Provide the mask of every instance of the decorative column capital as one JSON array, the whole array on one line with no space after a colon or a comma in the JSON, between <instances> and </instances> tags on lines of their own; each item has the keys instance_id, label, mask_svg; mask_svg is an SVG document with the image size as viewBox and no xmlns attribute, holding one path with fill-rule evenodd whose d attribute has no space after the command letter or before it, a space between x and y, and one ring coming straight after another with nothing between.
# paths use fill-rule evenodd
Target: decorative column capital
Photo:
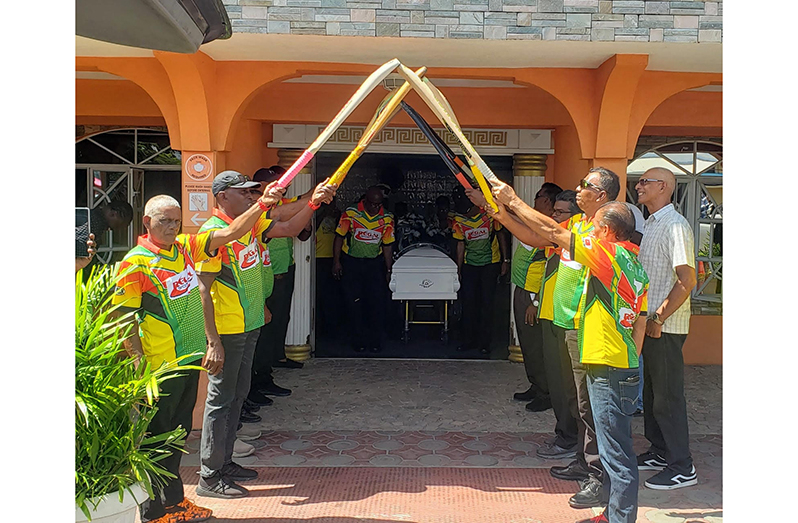
<instances>
[{"instance_id":1,"label":"decorative column capital","mask_svg":"<svg viewBox=\"0 0 798 523\"><path fill-rule=\"evenodd\" d=\"M545 177L547 166L547 154L525 154L519 153L513 155L513 172L514 176L534 176Z\"/></svg>"}]
</instances>

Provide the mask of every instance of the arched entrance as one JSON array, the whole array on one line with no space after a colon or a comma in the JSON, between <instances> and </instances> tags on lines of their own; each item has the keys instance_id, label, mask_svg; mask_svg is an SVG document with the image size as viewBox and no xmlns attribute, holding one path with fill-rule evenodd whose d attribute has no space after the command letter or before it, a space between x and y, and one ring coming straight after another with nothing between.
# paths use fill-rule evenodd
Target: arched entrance
<instances>
[{"instance_id":1,"label":"arched entrance","mask_svg":"<svg viewBox=\"0 0 798 523\"><path fill-rule=\"evenodd\" d=\"M721 141L697 140L681 140L651 148L636 156L629 164L627 170L627 201L637 203L637 193L634 188L637 181L645 171L653 167L665 167L676 175L677 187L673 196L673 203L677 210L685 216L694 231L697 268L699 282L692 294L694 312L717 314L722 311L722 278L723 170L723 147ZM648 216L647 210L641 205L644 215Z\"/></svg>"},{"instance_id":2,"label":"arched entrance","mask_svg":"<svg viewBox=\"0 0 798 523\"><path fill-rule=\"evenodd\" d=\"M118 260L135 245L136 239L142 233L142 216L144 205L148 198L156 194L168 194L180 200L180 185L181 153L170 148L168 133L163 130L146 128L125 128L106 131L82 137L76 141L75 157L76 207L96 208L115 200L125 201L133 207L134 217L127 231L106 231L104 238L97 238L99 262L107 263Z\"/></svg>"}]
</instances>

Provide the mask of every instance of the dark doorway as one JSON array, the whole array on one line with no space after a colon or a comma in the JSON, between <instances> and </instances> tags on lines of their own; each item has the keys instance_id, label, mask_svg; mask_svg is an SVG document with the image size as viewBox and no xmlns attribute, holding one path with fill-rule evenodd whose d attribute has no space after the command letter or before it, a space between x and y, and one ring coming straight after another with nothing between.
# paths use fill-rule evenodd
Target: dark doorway
<instances>
[{"instance_id":1,"label":"dark doorway","mask_svg":"<svg viewBox=\"0 0 798 523\"><path fill-rule=\"evenodd\" d=\"M381 352L375 354L368 352L356 353L348 340L349 320L342 301L341 283L331 277L331 259L316 257L315 357L363 357L457 359L483 357L477 353L457 351L462 341L460 320L463 304L458 300L449 305L450 332L447 340L443 339L441 325L414 325L410 327L409 341L405 343L402 337L405 310L401 302L392 300L386 281L384 296L385 325ZM421 217L428 216L436 199L441 196L450 197L459 184L437 155L381 154L367 154L358 160L339 190L336 199L336 209L340 212L357 203L370 186L382 184L389 188L385 208L394 213L399 202L403 212L413 213ZM494 317L491 341L491 359L506 359L509 342L510 287L509 274L499 279L493 313ZM321 153L316 158L316 173L317 183L333 173L346 157L347 153ZM500 179L512 184L512 156L484 157L486 162ZM415 319L436 321L442 316L443 301L417 302Z\"/></svg>"}]
</instances>

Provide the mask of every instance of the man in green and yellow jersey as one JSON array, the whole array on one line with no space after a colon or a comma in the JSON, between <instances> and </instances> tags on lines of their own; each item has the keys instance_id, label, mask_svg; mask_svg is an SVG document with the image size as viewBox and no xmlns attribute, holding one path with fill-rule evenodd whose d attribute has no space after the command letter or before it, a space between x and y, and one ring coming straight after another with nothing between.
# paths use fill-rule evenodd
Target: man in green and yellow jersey
<instances>
[{"instance_id":1,"label":"man in green and yellow jersey","mask_svg":"<svg viewBox=\"0 0 798 523\"><path fill-rule=\"evenodd\" d=\"M463 306L462 318L464 342L458 350L479 350L482 356L489 358L491 347L491 338L493 327L493 305L499 276L507 273L509 265L507 239L501 231L501 224L468 200L464 192L456 191L455 208L459 213L455 216L453 227L453 237L457 242L455 259L462 284L459 297Z\"/></svg>"},{"instance_id":2,"label":"man in green and yellow jersey","mask_svg":"<svg viewBox=\"0 0 798 523\"><path fill-rule=\"evenodd\" d=\"M648 278L637 256L639 248L629 240L635 229L635 220L631 210L621 202L605 202L590 214L590 232L584 233L577 229L568 230L525 205L507 185L494 183L493 192L497 200L514 213L533 231L554 244L561 246L561 258L579 264L584 271L582 279L582 293L573 315L578 323L577 354L580 364L585 368L591 416L595 421L597 448L603 467L604 482L609 491L607 508L602 515L578 523L605 522L632 523L636 521L638 481L637 457L632 446L631 418L636 409L639 383L638 359L646 329L646 321ZM576 200L586 212L596 200L603 199L605 190L612 196L617 196L612 180L597 179L611 172L594 167L580 185L583 191L590 187L595 193ZM579 499L580 493L600 498L602 486L591 474L580 492L569 500L571 507L588 502L588 496ZM561 266L555 293L555 300L563 274ZM555 323L558 314L555 301ZM507 211L500 206L499 214Z\"/></svg>"},{"instance_id":3,"label":"man in green and yellow jersey","mask_svg":"<svg viewBox=\"0 0 798 523\"><path fill-rule=\"evenodd\" d=\"M125 341L128 351L136 357L144 357L153 368L180 358L179 365L195 365L199 362L211 375L221 371L221 363L212 355L207 355L202 304L199 291L196 264L215 255L218 248L248 232L263 213L263 208L276 203L284 191L273 187L255 204L250 206L223 231L205 232L196 235L180 234L181 212L179 203L173 197L162 195L152 197L145 206L143 221L147 234L139 238L137 246L127 253L121 264L122 272L112 301L124 310L134 310L138 326L137 333ZM211 511L194 505L185 498L179 470L182 453L176 452L160 461L160 465L176 476L161 486L153 485L156 498L146 500L139 508L142 522L200 521L211 516ZM197 397L199 373L195 370L183 370L180 375L163 383L158 404L158 411L149 426L150 435L155 436L172 431L180 426L190 432L193 408Z\"/></svg>"},{"instance_id":4,"label":"man in green and yellow jersey","mask_svg":"<svg viewBox=\"0 0 798 523\"><path fill-rule=\"evenodd\" d=\"M257 357L268 357L272 367L301 368L303 364L287 358L285 352L285 341L289 323L292 298L294 290L296 268L293 254L294 244L294 237L268 238L268 245L274 277L273 293L267 297L267 306L272 314L272 320L263 326L256 350ZM270 218L281 221L287 221L306 205L313 191L308 191L305 195L283 198L276 208L270 212ZM253 181L258 181L265 185L278 179L286 170L280 166L274 165L268 168L259 169L253 177ZM287 390L267 382L257 383L259 389L270 395L285 396ZM295 238L306 242L311 236L311 224L310 220Z\"/></svg>"},{"instance_id":5,"label":"man in green and yellow jersey","mask_svg":"<svg viewBox=\"0 0 798 523\"><path fill-rule=\"evenodd\" d=\"M538 318L540 302L540 291L545 265L545 249L530 246L520 241L511 262L511 279L515 287L513 294L513 308L516 332L523 357L526 373L530 386L526 391L514 393L514 399L527 402L526 409L533 412L545 411L552 407L544 360L542 327ZM558 186L550 182L545 182L535 196L533 208L545 216L552 216L556 196L563 190Z\"/></svg>"},{"instance_id":6,"label":"man in green and yellow jersey","mask_svg":"<svg viewBox=\"0 0 798 523\"><path fill-rule=\"evenodd\" d=\"M299 233L321 202L331 200L336 186L323 183L317 186L308 204L290 220L283 222L272 221L263 213L247 234L223 246L214 258L198 263L199 287L205 318L205 331L208 342L208 354L214 353L223 363L222 372L209 376L200 447L200 478L197 488L197 495L220 498L236 498L248 495L248 491L235 482L257 478L257 472L240 466L231 460L242 406L250 391L253 356L260 330L264 323L265 293L263 256L266 239L270 237L294 236ZM259 184L234 171L224 171L214 178L212 189L217 205L211 217L199 231L223 231L257 199Z\"/></svg>"},{"instance_id":7,"label":"man in green and yellow jersey","mask_svg":"<svg viewBox=\"0 0 798 523\"><path fill-rule=\"evenodd\" d=\"M565 330L565 342L570 358L574 382L576 388L580 443L577 447L576 458L580 463L583 458L588 472L588 478L583 484L583 488L568 501L573 508L586 508L599 505L603 500L602 487L603 471L599 457L592 412L587 385L587 367L580 362L578 346L578 330L580 323L579 305L584 293L587 267L572 258L568 246L559 245L558 249L560 257L552 303L554 324ZM620 183L617 175L604 167L594 167L589 170L587 176L581 180L576 189L576 201L583 214L572 216L563 227L579 237L589 235L593 229L593 216L603 204L616 199L620 191ZM559 459L572 456L573 451L552 444L550 449L542 449L538 456ZM527 230L534 238L524 242L537 246L553 245L551 238L544 238L533 231Z\"/></svg>"},{"instance_id":8,"label":"man in green and yellow jersey","mask_svg":"<svg viewBox=\"0 0 798 523\"><path fill-rule=\"evenodd\" d=\"M363 199L354 206L348 207L341 216L337 226L333 249L333 276L340 280L349 318L350 343L356 352L362 352L367 348L377 354L381 349L384 319L387 309L387 282L392 268L392 250L394 241L394 216L383 208L384 193L380 187L372 186L367 191Z\"/></svg>"}]
</instances>

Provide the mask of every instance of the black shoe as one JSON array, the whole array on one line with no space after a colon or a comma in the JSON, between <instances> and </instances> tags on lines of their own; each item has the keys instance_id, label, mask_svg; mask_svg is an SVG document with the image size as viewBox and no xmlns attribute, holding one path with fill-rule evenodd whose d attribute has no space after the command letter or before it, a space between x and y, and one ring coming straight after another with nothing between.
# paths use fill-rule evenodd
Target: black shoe
<instances>
[{"instance_id":1,"label":"black shoe","mask_svg":"<svg viewBox=\"0 0 798 523\"><path fill-rule=\"evenodd\" d=\"M245 468L234 462L231 462L223 467L220 471L221 475L232 481L246 481L255 479L259 476L256 470Z\"/></svg>"},{"instance_id":2,"label":"black shoe","mask_svg":"<svg viewBox=\"0 0 798 523\"><path fill-rule=\"evenodd\" d=\"M245 488L237 484L231 480L218 473L209 478L200 477L199 483L196 488L196 492L198 496L210 497L224 499L231 499L245 497L249 495L249 491Z\"/></svg>"},{"instance_id":3,"label":"black shoe","mask_svg":"<svg viewBox=\"0 0 798 523\"><path fill-rule=\"evenodd\" d=\"M285 361L278 361L272 364L272 367L299 369L303 368L304 364L300 362L287 358Z\"/></svg>"},{"instance_id":4,"label":"black shoe","mask_svg":"<svg viewBox=\"0 0 798 523\"><path fill-rule=\"evenodd\" d=\"M581 490L569 499L569 505L573 508L582 509L605 505L608 501L603 495L602 483L592 475L583 484Z\"/></svg>"},{"instance_id":5,"label":"black shoe","mask_svg":"<svg viewBox=\"0 0 798 523\"><path fill-rule=\"evenodd\" d=\"M568 481L580 481L588 478L588 470L576 460L563 467L559 466L551 467L550 474L555 478Z\"/></svg>"},{"instance_id":6,"label":"black shoe","mask_svg":"<svg viewBox=\"0 0 798 523\"><path fill-rule=\"evenodd\" d=\"M366 350L365 347L357 347L353 350L357 353L361 353L365 351Z\"/></svg>"},{"instance_id":7,"label":"black shoe","mask_svg":"<svg viewBox=\"0 0 798 523\"><path fill-rule=\"evenodd\" d=\"M285 388L279 386L274 383L270 384L260 388L258 390L261 394L266 395L283 397L291 395L292 390Z\"/></svg>"},{"instance_id":8,"label":"black shoe","mask_svg":"<svg viewBox=\"0 0 798 523\"><path fill-rule=\"evenodd\" d=\"M525 409L534 412L542 412L551 409L552 405L551 401L549 397L538 397L529 402L525 407Z\"/></svg>"},{"instance_id":9,"label":"black shoe","mask_svg":"<svg viewBox=\"0 0 798 523\"><path fill-rule=\"evenodd\" d=\"M651 451L646 452L637 456L638 471L647 471L651 470L656 471L663 471L667 466L667 462L663 457L656 453Z\"/></svg>"},{"instance_id":10,"label":"black shoe","mask_svg":"<svg viewBox=\"0 0 798 523\"><path fill-rule=\"evenodd\" d=\"M260 410L261 406L245 398L245 399L242 405L242 410L245 410L251 413L256 413Z\"/></svg>"},{"instance_id":11,"label":"black shoe","mask_svg":"<svg viewBox=\"0 0 798 523\"><path fill-rule=\"evenodd\" d=\"M240 421L243 423L259 423L263 419L258 415L250 412L244 409L243 408L240 417Z\"/></svg>"},{"instance_id":12,"label":"black shoe","mask_svg":"<svg viewBox=\"0 0 798 523\"><path fill-rule=\"evenodd\" d=\"M483 348L479 351L481 355L489 355L491 351L487 348Z\"/></svg>"},{"instance_id":13,"label":"black shoe","mask_svg":"<svg viewBox=\"0 0 798 523\"><path fill-rule=\"evenodd\" d=\"M513 395L513 400L524 401L529 401L533 400L536 396L535 392L531 386L524 392L518 392Z\"/></svg>"},{"instance_id":14,"label":"black shoe","mask_svg":"<svg viewBox=\"0 0 798 523\"><path fill-rule=\"evenodd\" d=\"M251 389L244 403L245 408L254 412L257 411L249 406L253 406L258 408L261 406L268 406L273 404L273 400L263 394L257 390Z\"/></svg>"},{"instance_id":15,"label":"black shoe","mask_svg":"<svg viewBox=\"0 0 798 523\"><path fill-rule=\"evenodd\" d=\"M577 444L570 448L563 448L556 444L553 444L546 447L539 448L536 453L538 457L546 459L559 459L574 458L576 455Z\"/></svg>"},{"instance_id":16,"label":"black shoe","mask_svg":"<svg viewBox=\"0 0 798 523\"><path fill-rule=\"evenodd\" d=\"M676 471L669 467L667 467L644 482L645 487L656 490L671 490L695 485L698 483L696 469L691 464L691 470L687 473L683 474Z\"/></svg>"},{"instance_id":17,"label":"black shoe","mask_svg":"<svg viewBox=\"0 0 798 523\"><path fill-rule=\"evenodd\" d=\"M378 347L372 347L370 350L371 353L378 353L382 350Z\"/></svg>"}]
</instances>

